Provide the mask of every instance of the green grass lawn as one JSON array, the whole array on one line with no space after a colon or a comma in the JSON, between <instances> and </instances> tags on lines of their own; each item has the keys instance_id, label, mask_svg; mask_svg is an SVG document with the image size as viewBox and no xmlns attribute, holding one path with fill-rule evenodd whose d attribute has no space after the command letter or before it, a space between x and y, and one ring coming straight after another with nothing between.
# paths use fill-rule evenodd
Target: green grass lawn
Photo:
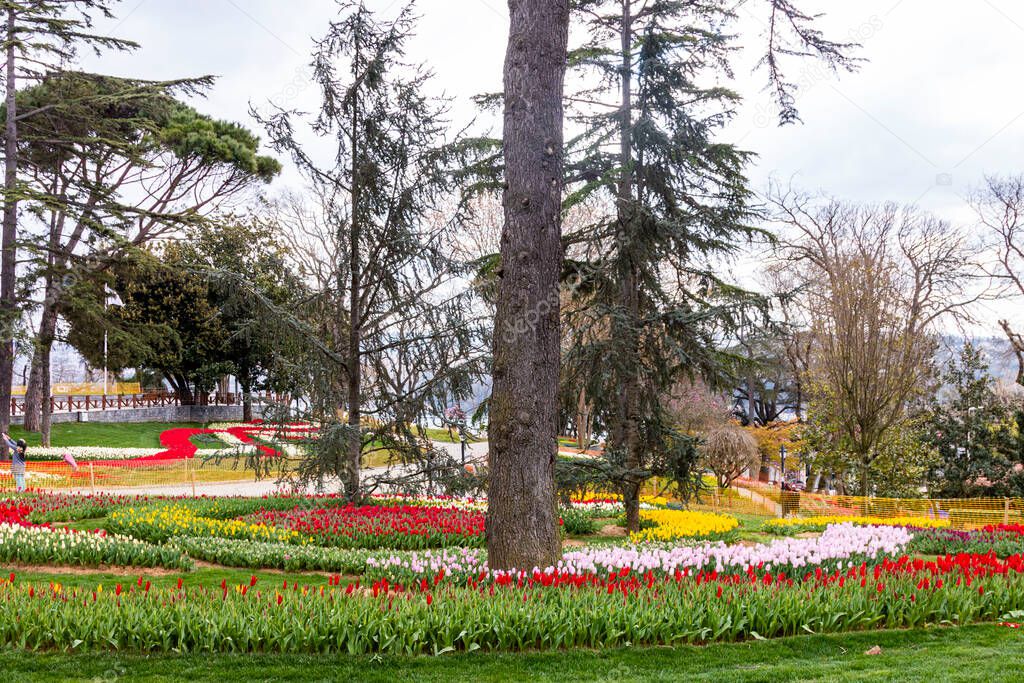
<instances>
[{"instance_id":1,"label":"green grass lawn","mask_svg":"<svg viewBox=\"0 0 1024 683\"><path fill-rule=\"evenodd\" d=\"M51 431L51 442L54 447L73 446L98 446L116 448L147 448L160 446L159 436L163 431L173 428L202 428L206 426L199 423L167 423L159 422L125 423L74 422L54 424ZM40 442L40 434L27 432L20 426L12 425L9 432L13 439L24 438L30 446L38 446ZM196 446L202 449L224 448L225 444L213 435L198 435L191 440ZM426 430L429 438L436 441L453 442L446 429L430 428ZM472 443L480 440L471 438ZM371 465L380 464L375 461Z\"/></svg>"},{"instance_id":2,"label":"green grass lawn","mask_svg":"<svg viewBox=\"0 0 1024 683\"><path fill-rule=\"evenodd\" d=\"M458 443L457 429L452 431L456 435L453 439L446 428L425 428L426 436L433 441L452 443ZM474 443L479 442L485 439L485 435L476 435L483 438L474 438L469 435L468 443Z\"/></svg>"},{"instance_id":3,"label":"green grass lawn","mask_svg":"<svg viewBox=\"0 0 1024 683\"><path fill-rule=\"evenodd\" d=\"M124 423L73 422L54 424L51 429L51 442L54 447L73 446L99 446L115 448L147 448L160 446L159 436L164 430L175 428L201 428L205 426L198 423L170 423L158 422ZM25 432L21 426L11 425L10 434L14 439L24 438L30 446L38 446L40 442L40 434ZM222 443L197 437L194 442L199 447L225 447Z\"/></svg>"},{"instance_id":4,"label":"green grass lawn","mask_svg":"<svg viewBox=\"0 0 1024 683\"><path fill-rule=\"evenodd\" d=\"M164 681L244 680L365 681L503 681L514 680L553 681L783 681L1021 681L1021 663L1024 659L1024 636L1021 632L991 625L969 627L861 633L836 636L804 636L770 641L693 647L628 649L520 654L464 654L414 658L392 657L335 657L256 655L180 655L31 653L16 651L0 652L0 664L6 681L76 681L99 680ZM877 644L883 649L880 655L863 654Z\"/></svg>"},{"instance_id":5,"label":"green grass lawn","mask_svg":"<svg viewBox=\"0 0 1024 683\"><path fill-rule=\"evenodd\" d=\"M199 567L190 572L180 571L157 575L144 568L128 568L122 574L77 572L72 568L61 574L24 571L16 567L0 565L4 577L13 570L16 574L18 582L46 586L51 581L58 581L66 588L79 588L91 590L102 584L105 590L113 590L118 582L125 585L135 582L139 576L143 576L156 588L168 588L174 586L181 577L184 586L203 586L216 589L224 579L230 587L241 583L249 584L251 576L255 574L258 578L259 588L272 590L280 587L285 579L291 585L297 581L302 585L316 586L327 585L328 574L324 572L306 574L289 572L276 572L263 569L257 570L214 567Z\"/></svg>"}]
</instances>

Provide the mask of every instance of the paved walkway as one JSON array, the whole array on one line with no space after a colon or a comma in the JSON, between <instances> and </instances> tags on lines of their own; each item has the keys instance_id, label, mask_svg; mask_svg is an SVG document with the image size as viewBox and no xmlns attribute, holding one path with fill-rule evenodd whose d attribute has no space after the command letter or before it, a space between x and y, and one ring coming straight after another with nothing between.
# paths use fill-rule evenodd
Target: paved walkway
<instances>
[{"instance_id":1,"label":"paved walkway","mask_svg":"<svg viewBox=\"0 0 1024 683\"><path fill-rule=\"evenodd\" d=\"M753 502L765 507L766 511L773 511L776 516L782 517L782 508L781 504L777 503L761 494L746 488L734 485L733 488L740 496L749 498Z\"/></svg>"},{"instance_id":2,"label":"paved walkway","mask_svg":"<svg viewBox=\"0 0 1024 683\"><path fill-rule=\"evenodd\" d=\"M196 482L194 489L195 495L216 496L261 496L293 490L288 483L281 485L276 478L272 477L260 481L244 480L225 482ZM194 487L188 482L178 484L107 488L97 487L96 493L138 495L192 496ZM480 464L486 461L488 446L487 442L467 443L466 463ZM461 444L453 443L435 442L435 445L446 451L457 460L461 459ZM361 474L365 480L382 474L388 471L385 467L363 468ZM327 480L324 490L335 493L341 489L340 482ZM314 486L307 486L300 493L312 494L316 493ZM392 468L392 473L400 473L402 468ZM90 489L76 491L88 495Z\"/></svg>"}]
</instances>

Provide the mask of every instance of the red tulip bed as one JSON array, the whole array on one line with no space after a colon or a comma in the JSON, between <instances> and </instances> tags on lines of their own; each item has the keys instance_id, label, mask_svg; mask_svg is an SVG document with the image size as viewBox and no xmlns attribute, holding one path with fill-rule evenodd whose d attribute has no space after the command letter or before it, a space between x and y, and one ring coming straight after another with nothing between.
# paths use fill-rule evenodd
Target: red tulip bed
<instances>
[{"instance_id":1,"label":"red tulip bed","mask_svg":"<svg viewBox=\"0 0 1024 683\"><path fill-rule=\"evenodd\" d=\"M457 546L482 546L484 542L484 514L479 511L447 507L408 505L379 505L299 508L287 511L264 510L239 518L246 522L293 530L311 538L320 545L354 548L418 549Z\"/></svg>"},{"instance_id":2,"label":"red tulip bed","mask_svg":"<svg viewBox=\"0 0 1024 683\"><path fill-rule=\"evenodd\" d=\"M15 500L11 501L0 501L0 524L4 524L18 526L37 526L28 522L28 516L32 511L32 507Z\"/></svg>"},{"instance_id":3,"label":"red tulip bed","mask_svg":"<svg viewBox=\"0 0 1024 683\"><path fill-rule=\"evenodd\" d=\"M206 434L228 433L244 445L255 445L258 451L265 456L276 456L280 455L278 451L260 443L253 436L266 430L260 423L253 424L230 427L222 429L186 428L176 428L165 430L160 437L161 444L167 449L153 455L133 459L132 462L140 462L182 459L194 457L197 450L196 446L191 442L194 436Z\"/></svg>"},{"instance_id":4,"label":"red tulip bed","mask_svg":"<svg viewBox=\"0 0 1024 683\"><path fill-rule=\"evenodd\" d=\"M328 585L305 585L244 573L244 579L173 581L151 578L77 577L0 574L0 648L115 651L436 654L454 651L518 651L735 641L805 634L990 622L1015 626L1024 620L1024 553L1002 551L1013 545L984 546L985 541L1024 535L1024 529L1010 525L979 531L970 538L974 551L918 557L909 536L936 530L843 527L812 539L783 539L755 548L705 544L684 547L644 546L637 549L595 546L602 559L587 563L568 552L558 567L511 572L489 571L485 564L483 511L436 504L343 505L328 496L303 500L291 497L167 499L121 496L74 497L43 494L0 501L0 548L12 562L74 566L158 566L187 572L198 558L234 566L312 568L329 573ZM212 524L206 534L189 532L192 518L294 533L294 541L266 542L221 538ZM32 525L32 521L61 521L79 515L101 517L114 509L105 521L109 534L73 532ZM155 511L164 513L186 532L153 536L140 520ZM667 554L679 562L654 565L648 556ZM928 542L962 542L959 538L930 536ZM860 536L875 538L874 546L853 543Z\"/></svg>"},{"instance_id":5,"label":"red tulip bed","mask_svg":"<svg viewBox=\"0 0 1024 683\"><path fill-rule=\"evenodd\" d=\"M403 586L381 579L367 586L332 577L325 588L250 578L242 583L186 587L180 582L156 589L145 579L102 587L65 589L58 583L33 583L12 575L0 584L0 646L36 649L189 652L229 652L434 654L482 649L500 651L712 642L885 628L1016 620L1024 607L1024 557L1014 556L1001 560L990 555L958 555L927 562L906 557L858 564L843 570L789 576L751 567L738 573L678 573L661 576L633 572L627 567L605 575L579 575L537 571L519 576L458 582L443 574Z\"/></svg>"}]
</instances>

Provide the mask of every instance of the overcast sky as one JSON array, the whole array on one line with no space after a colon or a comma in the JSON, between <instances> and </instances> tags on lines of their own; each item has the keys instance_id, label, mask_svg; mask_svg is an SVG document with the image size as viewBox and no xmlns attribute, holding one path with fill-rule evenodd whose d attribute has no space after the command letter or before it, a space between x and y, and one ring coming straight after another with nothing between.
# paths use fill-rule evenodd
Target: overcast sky
<instances>
[{"instance_id":1,"label":"overcast sky","mask_svg":"<svg viewBox=\"0 0 1024 683\"><path fill-rule=\"evenodd\" d=\"M863 43L858 54L866 60L857 73L833 75L810 63L792 66L790 76L805 86L797 99L803 123L779 129L765 86L765 73L751 72L763 47L763 0L749 0L739 8L740 51L735 58L735 87L747 100L724 137L759 155L750 173L755 189L763 190L772 175L802 188L852 200L915 203L952 221L970 225L973 216L962 197L986 175L1024 172L1024 88L1020 87L1024 55L1024 3L1007 0L859 0L855 2L798 1L798 6L827 12L820 25L832 39ZM268 102L314 111L318 95L306 76L311 39L321 36L337 7L332 0L127 0L115 6L117 20L102 24L100 29L142 44L134 54L83 58L86 69L119 75L161 79L214 73L218 83L197 106L203 112L255 126L248 114L250 103L261 108ZM428 63L435 72L437 87L456 99L453 114L459 122L472 118L471 95L499 90L507 29L507 10L503 0L421 0L417 4L422 19L408 59ZM367 6L392 16L401 0L367 0ZM277 184L294 183L294 175L288 172Z\"/></svg>"}]
</instances>

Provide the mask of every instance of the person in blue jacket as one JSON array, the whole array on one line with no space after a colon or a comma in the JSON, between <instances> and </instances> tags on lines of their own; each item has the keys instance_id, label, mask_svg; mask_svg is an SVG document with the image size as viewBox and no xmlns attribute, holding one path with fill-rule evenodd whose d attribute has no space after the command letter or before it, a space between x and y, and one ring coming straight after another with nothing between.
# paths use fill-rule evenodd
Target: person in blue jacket
<instances>
[{"instance_id":1,"label":"person in blue jacket","mask_svg":"<svg viewBox=\"0 0 1024 683\"><path fill-rule=\"evenodd\" d=\"M25 480L27 442L23 439L19 439L15 441L5 432L0 435L10 449L12 454L12 464L11 469L16 485L16 490L20 492L25 491L26 487Z\"/></svg>"}]
</instances>

